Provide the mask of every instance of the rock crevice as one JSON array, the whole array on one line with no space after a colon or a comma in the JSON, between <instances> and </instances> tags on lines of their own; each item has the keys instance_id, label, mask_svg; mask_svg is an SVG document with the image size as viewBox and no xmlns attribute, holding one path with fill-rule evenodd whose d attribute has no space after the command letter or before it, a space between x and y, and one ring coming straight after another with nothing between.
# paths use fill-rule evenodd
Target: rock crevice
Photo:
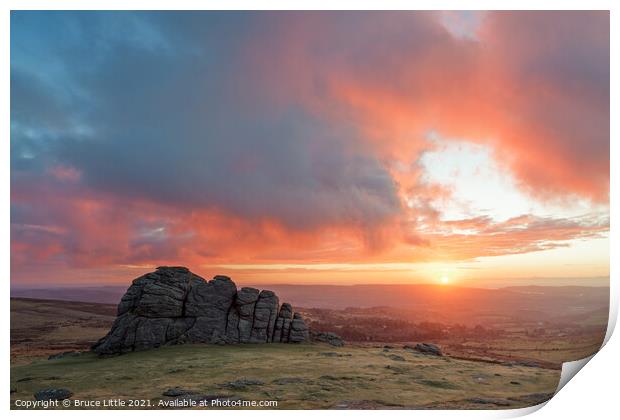
<instances>
[{"instance_id":1,"label":"rock crevice","mask_svg":"<svg viewBox=\"0 0 620 420\"><path fill-rule=\"evenodd\" d=\"M134 280L118 305L117 317L109 333L92 346L92 351L102 355L109 355L149 349L168 344L195 343L227 344L260 343L297 343L307 341L309 337L308 328L300 314L294 313L290 304L284 302L280 307L278 298L273 291L244 287L238 290L235 284L229 277L219 275L208 281L194 274L184 267L158 267L156 271L142 276Z\"/></svg>"}]
</instances>

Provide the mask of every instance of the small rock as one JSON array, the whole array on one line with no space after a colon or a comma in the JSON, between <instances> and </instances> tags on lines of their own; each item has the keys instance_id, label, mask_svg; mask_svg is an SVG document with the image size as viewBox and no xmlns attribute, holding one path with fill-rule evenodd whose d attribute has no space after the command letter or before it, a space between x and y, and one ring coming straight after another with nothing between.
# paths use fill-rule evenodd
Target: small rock
<instances>
[{"instance_id":1,"label":"small rock","mask_svg":"<svg viewBox=\"0 0 620 420\"><path fill-rule=\"evenodd\" d=\"M310 331L310 337L312 341L326 343L332 346L339 347L344 346L344 341L341 337L336 334L332 332L320 332Z\"/></svg>"},{"instance_id":2,"label":"small rock","mask_svg":"<svg viewBox=\"0 0 620 420\"><path fill-rule=\"evenodd\" d=\"M25 382L30 381L36 378L30 377L23 377L25 378L21 378L15 381L18 382Z\"/></svg>"},{"instance_id":3,"label":"small rock","mask_svg":"<svg viewBox=\"0 0 620 420\"><path fill-rule=\"evenodd\" d=\"M405 361L405 358L401 356L394 354L390 354L388 357L393 360L396 361Z\"/></svg>"},{"instance_id":4,"label":"small rock","mask_svg":"<svg viewBox=\"0 0 620 420\"><path fill-rule=\"evenodd\" d=\"M520 385L521 383L517 381L510 381L510 384L516 385Z\"/></svg>"},{"instance_id":5,"label":"small rock","mask_svg":"<svg viewBox=\"0 0 620 420\"><path fill-rule=\"evenodd\" d=\"M441 350L437 345L428 343L419 343L413 348L417 351L426 354L430 354L438 356L442 356L443 354Z\"/></svg>"},{"instance_id":6,"label":"small rock","mask_svg":"<svg viewBox=\"0 0 620 420\"><path fill-rule=\"evenodd\" d=\"M247 387L248 386L257 386L265 384L262 381L254 379L240 379L238 380L225 383L218 385L221 387L235 389L243 389Z\"/></svg>"},{"instance_id":7,"label":"small rock","mask_svg":"<svg viewBox=\"0 0 620 420\"><path fill-rule=\"evenodd\" d=\"M52 360L61 359L67 357L76 357L81 355L81 352L77 351L65 351L67 352L63 352L51 355L48 358L48 360Z\"/></svg>"},{"instance_id":8,"label":"small rock","mask_svg":"<svg viewBox=\"0 0 620 420\"><path fill-rule=\"evenodd\" d=\"M49 389L44 389L37 392L34 395L35 400L40 401L59 400L57 401L64 400L69 398L74 394L70 390L62 388L47 388Z\"/></svg>"},{"instance_id":9,"label":"small rock","mask_svg":"<svg viewBox=\"0 0 620 420\"><path fill-rule=\"evenodd\" d=\"M184 389L178 387L174 387L168 389L162 393L162 395L170 397L176 397L184 395L195 394L197 394L197 391L190 390Z\"/></svg>"}]
</instances>

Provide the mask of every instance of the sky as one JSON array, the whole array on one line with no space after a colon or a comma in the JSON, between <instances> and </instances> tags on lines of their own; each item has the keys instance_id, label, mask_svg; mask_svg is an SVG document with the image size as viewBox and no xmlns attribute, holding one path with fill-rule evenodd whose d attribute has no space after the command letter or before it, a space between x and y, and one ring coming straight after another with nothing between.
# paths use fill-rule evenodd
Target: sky
<instances>
[{"instance_id":1,"label":"sky","mask_svg":"<svg viewBox=\"0 0 620 420\"><path fill-rule=\"evenodd\" d=\"M182 265L207 278L223 273L246 283L385 284L389 283L512 284L524 280L537 284L607 284L609 272L609 12L55 12L13 11L11 21L11 286L32 286L124 284L159 265Z\"/></svg>"}]
</instances>

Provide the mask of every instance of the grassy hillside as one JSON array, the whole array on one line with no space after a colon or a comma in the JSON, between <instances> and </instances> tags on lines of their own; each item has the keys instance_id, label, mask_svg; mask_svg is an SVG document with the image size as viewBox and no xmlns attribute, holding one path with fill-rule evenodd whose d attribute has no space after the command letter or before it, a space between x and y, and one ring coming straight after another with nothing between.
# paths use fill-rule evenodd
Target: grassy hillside
<instances>
[{"instance_id":1,"label":"grassy hillside","mask_svg":"<svg viewBox=\"0 0 620 420\"><path fill-rule=\"evenodd\" d=\"M92 343L107 333L115 318L116 312L116 305L109 305L105 304L12 298L11 303L11 364L25 363L34 358L66 351L88 349Z\"/></svg>"},{"instance_id":2,"label":"grassy hillside","mask_svg":"<svg viewBox=\"0 0 620 420\"><path fill-rule=\"evenodd\" d=\"M400 348L350 346L337 349L323 345L303 345L267 344L230 346L196 345L173 346L109 358L101 358L88 354L56 360L37 360L30 364L12 367L11 373L12 399L30 399L37 390L50 387L68 388L75 393L73 398L90 399L120 398L127 399L146 399L156 408L166 389L177 386L204 394L234 395L245 400L277 400L279 408L387 408L442 407L479 408L513 408L531 405L547 398L556 388L559 378L559 370L493 364L424 355ZM260 380L264 384L232 387L225 384L242 379Z\"/></svg>"}]
</instances>

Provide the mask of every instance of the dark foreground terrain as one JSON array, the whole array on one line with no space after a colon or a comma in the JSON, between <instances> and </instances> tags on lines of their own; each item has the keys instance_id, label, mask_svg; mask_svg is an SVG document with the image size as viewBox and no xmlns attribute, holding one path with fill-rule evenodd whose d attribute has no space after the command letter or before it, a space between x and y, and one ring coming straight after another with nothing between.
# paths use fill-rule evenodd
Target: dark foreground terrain
<instances>
[{"instance_id":1,"label":"dark foreground terrain","mask_svg":"<svg viewBox=\"0 0 620 420\"><path fill-rule=\"evenodd\" d=\"M336 348L321 344L288 345L284 344L238 345L234 346L196 345L171 346L109 358L100 358L87 351L90 345L107 332L115 316L117 305L14 298L11 303L11 401L32 399L35 392L47 388L65 388L73 392L72 399L142 399L151 408L165 408L183 399L201 400L214 397L234 400L277 401L277 408L470 408L483 409L516 408L537 404L551 397L558 384L562 361L582 358L598 350L604 334L603 314L595 311L588 317L543 323L506 317L486 326L418 323L403 319L403 310L380 308L333 310L306 309L304 315L316 326L326 326L333 330L343 325L355 325L370 335L364 340L352 340L344 347ZM406 347L430 337L444 349L444 356L425 355ZM168 389L179 387L186 394L169 396L163 395ZM48 356L69 351L82 352L51 360Z\"/></svg>"}]
</instances>

